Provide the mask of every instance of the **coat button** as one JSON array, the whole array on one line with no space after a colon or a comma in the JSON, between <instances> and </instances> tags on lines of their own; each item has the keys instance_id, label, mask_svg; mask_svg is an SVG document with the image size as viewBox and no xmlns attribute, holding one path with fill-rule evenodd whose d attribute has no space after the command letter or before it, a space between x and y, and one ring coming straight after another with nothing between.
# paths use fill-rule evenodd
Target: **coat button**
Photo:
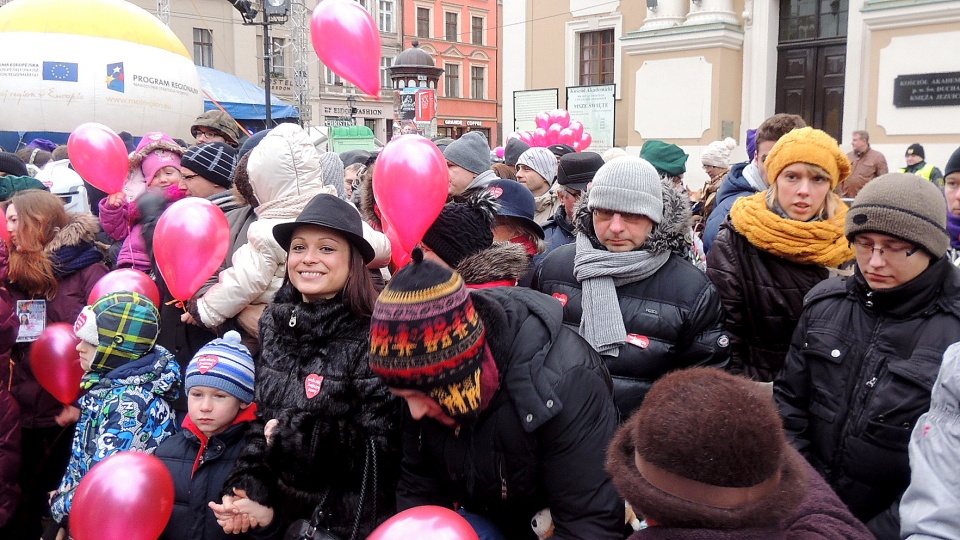
<instances>
[{"instance_id":1,"label":"coat button","mask_svg":"<svg viewBox=\"0 0 960 540\"><path fill-rule=\"evenodd\" d=\"M885 422L885 416L883 415L879 415L877 419L878 421L882 423Z\"/></svg>"},{"instance_id":2,"label":"coat button","mask_svg":"<svg viewBox=\"0 0 960 540\"><path fill-rule=\"evenodd\" d=\"M874 305L875 304L871 301L869 300L865 302L866 307L873 307Z\"/></svg>"},{"instance_id":3,"label":"coat button","mask_svg":"<svg viewBox=\"0 0 960 540\"><path fill-rule=\"evenodd\" d=\"M554 401L552 400L548 400L546 403L546 407L548 408L552 408L554 404Z\"/></svg>"},{"instance_id":4,"label":"coat button","mask_svg":"<svg viewBox=\"0 0 960 540\"><path fill-rule=\"evenodd\" d=\"M533 416L532 414L528 414L526 417L526 422L530 423L531 422L532 422L534 417Z\"/></svg>"},{"instance_id":5,"label":"coat button","mask_svg":"<svg viewBox=\"0 0 960 540\"><path fill-rule=\"evenodd\" d=\"M833 349L830 354L834 358L838 358L841 354L840 350L836 349Z\"/></svg>"}]
</instances>

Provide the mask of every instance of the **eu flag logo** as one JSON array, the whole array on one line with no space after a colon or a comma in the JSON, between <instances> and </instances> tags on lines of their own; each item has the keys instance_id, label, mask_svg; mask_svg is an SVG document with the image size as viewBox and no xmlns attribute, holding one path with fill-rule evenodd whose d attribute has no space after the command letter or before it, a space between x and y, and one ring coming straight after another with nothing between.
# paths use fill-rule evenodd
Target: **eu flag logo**
<instances>
[{"instance_id":1,"label":"eu flag logo","mask_svg":"<svg viewBox=\"0 0 960 540\"><path fill-rule=\"evenodd\" d=\"M78 82L78 64L67 62L53 62L43 61L43 80Z\"/></svg>"},{"instance_id":2,"label":"eu flag logo","mask_svg":"<svg viewBox=\"0 0 960 540\"><path fill-rule=\"evenodd\" d=\"M108 89L119 92L124 92L124 76L123 65L122 61L117 63L109 64L106 67L107 72L106 83Z\"/></svg>"}]
</instances>

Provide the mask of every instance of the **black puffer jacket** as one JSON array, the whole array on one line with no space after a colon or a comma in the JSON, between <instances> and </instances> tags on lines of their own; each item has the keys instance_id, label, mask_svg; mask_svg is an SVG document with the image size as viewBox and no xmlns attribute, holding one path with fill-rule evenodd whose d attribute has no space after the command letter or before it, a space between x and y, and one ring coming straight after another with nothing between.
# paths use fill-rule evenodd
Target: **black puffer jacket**
<instances>
[{"instance_id":1,"label":"black puffer jacket","mask_svg":"<svg viewBox=\"0 0 960 540\"><path fill-rule=\"evenodd\" d=\"M774 384L774 394L783 418L788 437L826 479L858 518L866 522L896 503L911 479L907 449L911 432L919 416L929 408L931 391L946 347L960 340L960 270L942 258L910 282L889 290L871 291L859 271L851 278L832 278L816 286L808 295L782 372Z\"/></svg>"},{"instance_id":2,"label":"black puffer jacket","mask_svg":"<svg viewBox=\"0 0 960 540\"><path fill-rule=\"evenodd\" d=\"M268 527L254 529L247 533L238 535L228 535L218 524L208 502L221 500L220 494L226 478L231 471L243 445L243 437L254 415L252 409L241 411L233 425L223 432L207 439L188 417L182 431L164 441L155 452L155 456L163 461L174 479L175 493L173 512L160 540L225 540L229 538L235 540L278 539L283 535L278 516ZM202 451L202 459L198 456Z\"/></svg>"},{"instance_id":3,"label":"black puffer jacket","mask_svg":"<svg viewBox=\"0 0 960 540\"><path fill-rule=\"evenodd\" d=\"M400 402L369 369L369 319L349 311L338 298L312 303L300 302L300 293L286 282L264 312L260 322L261 359L256 366L255 401L258 405L258 419L252 422L235 469L225 483L224 493L236 486L245 489L252 500L283 509L286 521L310 517L312 509L330 489L325 508L330 529L345 540L351 538L355 518L359 518L358 538L366 538L373 529L395 512L394 494L399 465L399 432ZM269 448L264 437L264 424L273 418L279 421ZM364 478L367 483L359 517Z\"/></svg>"},{"instance_id":4,"label":"black puffer jacket","mask_svg":"<svg viewBox=\"0 0 960 540\"><path fill-rule=\"evenodd\" d=\"M556 527L554 539L622 539L623 505L603 468L605 449L617 426L616 413L610 394L610 379L599 357L581 337L563 327L559 306L551 299L528 289L500 287L470 293L486 329L486 337L500 374L500 388L474 425L454 431L427 417L415 422L404 408L403 473L398 490L398 509L428 504L450 507L455 503L492 520L509 539L536 539L529 522L540 509L550 507Z\"/></svg>"},{"instance_id":5,"label":"black puffer jacket","mask_svg":"<svg viewBox=\"0 0 960 540\"><path fill-rule=\"evenodd\" d=\"M707 275L720 292L726 313L725 328L729 333L731 357L727 370L763 382L772 382L783 365L793 332L803 308L803 298L815 285L828 277L827 269L820 266L796 263L757 248L738 232L728 218L721 229L708 256Z\"/></svg>"},{"instance_id":6,"label":"black puffer jacket","mask_svg":"<svg viewBox=\"0 0 960 540\"><path fill-rule=\"evenodd\" d=\"M721 325L724 317L719 293L702 272L678 254L687 252L685 234L689 229L690 213L688 204L676 190L665 183L663 190L664 206L662 222L655 227L644 244L644 249L673 252L668 260L655 274L644 280L617 287L617 293L628 336L617 357L604 358L614 382L614 397L623 421L639 407L648 390L658 378L672 370L695 366L723 367L729 358L729 340ZM582 315L581 299L582 289L574 274L575 243L559 248L546 257L538 269L533 288L556 297L563 306L564 323L578 331ZM591 213L587 208L589 194L585 194L577 204L577 229L587 235L596 248L603 249L594 232Z\"/></svg>"}]
</instances>

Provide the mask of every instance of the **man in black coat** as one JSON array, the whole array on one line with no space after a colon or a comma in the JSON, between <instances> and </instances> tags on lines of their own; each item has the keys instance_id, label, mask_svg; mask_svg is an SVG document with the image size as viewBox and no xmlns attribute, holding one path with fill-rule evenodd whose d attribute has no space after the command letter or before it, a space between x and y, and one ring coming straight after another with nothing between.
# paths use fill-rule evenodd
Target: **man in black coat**
<instances>
[{"instance_id":1,"label":"man in black coat","mask_svg":"<svg viewBox=\"0 0 960 540\"><path fill-rule=\"evenodd\" d=\"M614 382L614 397L622 419L626 419L640 404L653 382L671 370L694 366L722 367L729 359L729 338L722 328L723 310L719 293L702 272L687 260L691 222L689 201L668 183L662 181L654 166L641 158L621 157L603 165L594 176L593 184L578 206L578 235L575 243L562 246L546 256L536 273L532 287L556 298L563 308L564 322L577 330L604 358Z\"/></svg>"},{"instance_id":2,"label":"man in black coat","mask_svg":"<svg viewBox=\"0 0 960 540\"><path fill-rule=\"evenodd\" d=\"M600 357L575 333L563 326L560 306L552 299L525 288L501 287L466 292L461 276L423 258L417 249L413 263L396 274L379 297L371 322L371 368L406 404L403 422L403 460L397 496L398 511L421 505L455 506L483 538L536 539L529 522L539 510L550 508L556 529L554 538L622 539L624 507L603 468L604 452L617 424L610 379Z\"/></svg>"}]
</instances>

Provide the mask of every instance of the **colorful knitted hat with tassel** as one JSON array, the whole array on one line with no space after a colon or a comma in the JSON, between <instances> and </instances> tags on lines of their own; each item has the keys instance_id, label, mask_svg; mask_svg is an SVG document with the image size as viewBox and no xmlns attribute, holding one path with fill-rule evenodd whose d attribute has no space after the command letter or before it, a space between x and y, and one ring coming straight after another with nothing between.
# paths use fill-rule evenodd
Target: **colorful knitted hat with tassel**
<instances>
[{"instance_id":1,"label":"colorful knitted hat with tassel","mask_svg":"<svg viewBox=\"0 0 960 540\"><path fill-rule=\"evenodd\" d=\"M460 275L424 259L421 251L415 249L412 263L400 270L389 282L378 299L372 315L370 367L391 388L418 390L435 399L444 411L453 418L468 416L480 410L480 368L487 351L484 326L471 300Z\"/></svg>"}]
</instances>

